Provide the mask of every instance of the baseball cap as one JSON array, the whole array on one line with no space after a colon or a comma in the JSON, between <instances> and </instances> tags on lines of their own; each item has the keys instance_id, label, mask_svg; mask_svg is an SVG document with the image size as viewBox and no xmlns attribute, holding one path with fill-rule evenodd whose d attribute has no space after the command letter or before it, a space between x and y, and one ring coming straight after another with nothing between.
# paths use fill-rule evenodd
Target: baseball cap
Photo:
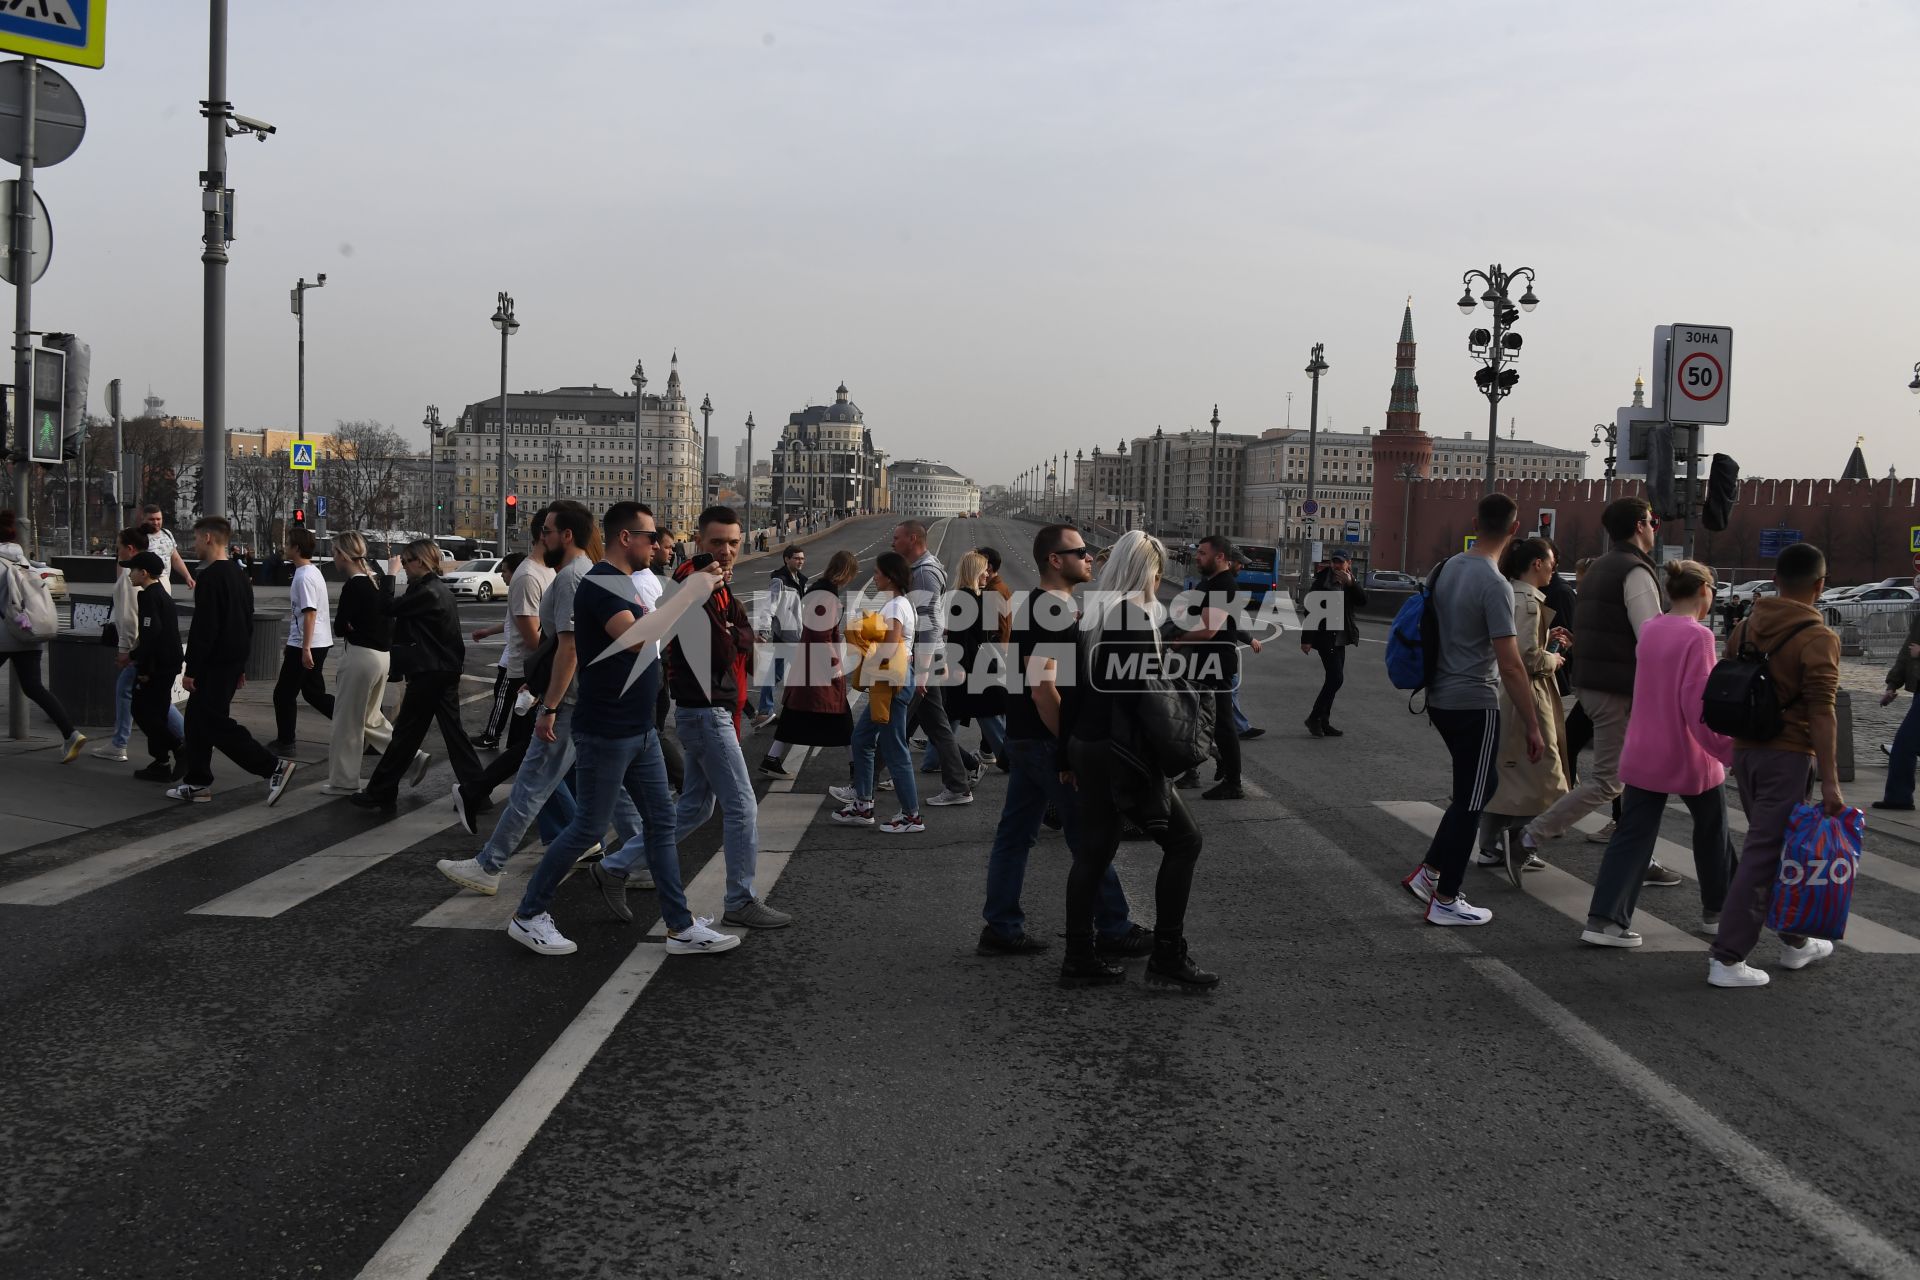
<instances>
[{"instance_id":1,"label":"baseball cap","mask_svg":"<svg viewBox=\"0 0 1920 1280\"><path fill-rule=\"evenodd\" d=\"M1340 562L1350 562L1350 555L1342 550L1333 550L1328 557L1329 561Z\"/></svg>"},{"instance_id":2,"label":"baseball cap","mask_svg":"<svg viewBox=\"0 0 1920 1280\"><path fill-rule=\"evenodd\" d=\"M141 569L158 579L165 575L165 565L158 555L150 551L141 551L130 557L125 563L129 569Z\"/></svg>"}]
</instances>

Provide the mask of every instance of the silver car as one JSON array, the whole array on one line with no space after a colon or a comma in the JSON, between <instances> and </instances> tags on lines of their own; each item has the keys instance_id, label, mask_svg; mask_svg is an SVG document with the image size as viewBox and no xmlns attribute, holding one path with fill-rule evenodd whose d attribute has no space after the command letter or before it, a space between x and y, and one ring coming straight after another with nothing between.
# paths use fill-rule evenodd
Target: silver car
<instances>
[{"instance_id":1,"label":"silver car","mask_svg":"<svg viewBox=\"0 0 1920 1280\"><path fill-rule=\"evenodd\" d=\"M486 603L507 592L507 582L499 571L501 561L496 559L474 559L459 565L443 576L444 582L457 599L471 599Z\"/></svg>"}]
</instances>

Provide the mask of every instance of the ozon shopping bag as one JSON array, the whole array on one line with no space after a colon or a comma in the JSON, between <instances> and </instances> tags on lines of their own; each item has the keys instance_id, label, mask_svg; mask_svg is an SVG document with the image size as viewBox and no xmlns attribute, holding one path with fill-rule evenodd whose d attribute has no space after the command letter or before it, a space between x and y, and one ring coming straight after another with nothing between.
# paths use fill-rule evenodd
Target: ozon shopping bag
<instances>
[{"instance_id":1,"label":"ozon shopping bag","mask_svg":"<svg viewBox=\"0 0 1920 1280\"><path fill-rule=\"evenodd\" d=\"M1843 938L1861 851L1865 816L1859 808L1849 808L1837 817L1828 817L1818 804L1797 805L1789 820L1785 844L1766 926L1779 933L1837 940Z\"/></svg>"}]
</instances>

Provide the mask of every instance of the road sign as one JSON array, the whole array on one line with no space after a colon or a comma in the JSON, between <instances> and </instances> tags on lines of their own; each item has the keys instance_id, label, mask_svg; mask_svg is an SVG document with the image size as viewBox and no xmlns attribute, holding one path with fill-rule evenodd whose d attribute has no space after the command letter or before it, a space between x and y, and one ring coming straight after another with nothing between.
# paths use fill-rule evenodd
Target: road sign
<instances>
[{"instance_id":1,"label":"road sign","mask_svg":"<svg viewBox=\"0 0 1920 1280\"><path fill-rule=\"evenodd\" d=\"M13 259L11 229L18 185L14 180L0 181L0 228L5 228L0 234L0 280L18 284L18 273ZM50 218L39 194L35 192L30 228L33 271L30 283L37 283L45 273L51 257L53 244Z\"/></svg>"},{"instance_id":2,"label":"road sign","mask_svg":"<svg viewBox=\"0 0 1920 1280\"><path fill-rule=\"evenodd\" d=\"M71 84L49 66L38 65L35 108L34 161L36 169L52 166L73 155L85 134L86 118L83 103ZM0 62L0 158L19 166L24 162L26 131L24 125L25 87L25 61Z\"/></svg>"},{"instance_id":3,"label":"road sign","mask_svg":"<svg viewBox=\"0 0 1920 1280\"><path fill-rule=\"evenodd\" d=\"M1320 509L1320 505L1316 500L1308 499L1301 503L1301 512L1303 516L1312 517L1317 515Z\"/></svg>"},{"instance_id":4,"label":"road sign","mask_svg":"<svg viewBox=\"0 0 1920 1280\"><path fill-rule=\"evenodd\" d=\"M314 446L311 441L296 441L291 445L289 465L291 470L315 471Z\"/></svg>"},{"instance_id":5,"label":"road sign","mask_svg":"<svg viewBox=\"0 0 1920 1280\"><path fill-rule=\"evenodd\" d=\"M327 498L323 495L314 495L314 501L317 517L324 520L328 513L328 507Z\"/></svg>"},{"instance_id":6,"label":"road sign","mask_svg":"<svg viewBox=\"0 0 1920 1280\"><path fill-rule=\"evenodd\" d=\"M1463 552L1471 552L1477 543L1477 535L1468 534L1463 537Z\"/></svg>"},{"instance_id":7,"label":"road sign","mask_svg":"<svg viewBox=\"0 0 1920 1280\"><path fill-rule=\"evenodd\" d=\"M29 3L0 3L0 50L64 63L99 68L104 65L106 0L33 0Z\"/></svg>"},{"instance_id":8,"label":"road sign","mask_svg":"<svg viewBox=\"0 0 1920 1280\"><path fill-rule=\"evenodd\" d=\"M1732 328L1679 324L1671 325L1666 402L1670 420L1678 423L1725 424L1729 421Z\"/></svg>"},{"instance_id":9,"label":"road sign","mask_svg":"<svg viewBox=\"0 0 1920 1280\"><path fill-rule=\"evenodd\" d=\"M1764 559L1777 558L1786 547L1804 540L1802 532L1796 529L1778 528L1760 530L1759 541L1759 556Z\"/></svg>"},{"instance_id":10,"label":"road sign","mask_svg":"<svg viewBox=\"0 0 1920 1280\"><path fill-rule=\"evenodd\" d=\"M1346 543L1358 544L1361 540L1361 522L1355 518L1345 521L1344 534Z\"/></svg>"},{"instance_id":11,"label":"road sign","mask_svg":"<svg viewBox=\"0 0 1920 1280\"><path fill-rule=\"evenodd\" d=\"M1910 552L1920 556L1920 525L1910 526Z\"/></svg>"},{"instance_id":12,"label":"road sign","mask_svg":"<svg viewBox=\"0 0 1920 1280\"><path fill-rule=\"evenodd\" d=\"M63 449L65 410L65 384L66 352L57 349L41 347L32 349L31 429L29 445L31 461L45 465L57 465L64 462Z\"/></svg>"}]
</instances>

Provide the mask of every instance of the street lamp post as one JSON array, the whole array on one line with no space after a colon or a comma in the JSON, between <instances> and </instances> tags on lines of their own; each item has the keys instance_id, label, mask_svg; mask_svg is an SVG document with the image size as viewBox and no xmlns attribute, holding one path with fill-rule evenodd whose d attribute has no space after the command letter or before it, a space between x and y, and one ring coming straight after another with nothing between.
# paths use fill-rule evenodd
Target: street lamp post
<instances>
[{"instance_id":1,"label":"street lamp post","mask_svg":"<svg viewBox=\"0 0 1920 1280\"><path fill-rule=\"evenodd\" d=\"M1218 405L1215 403L1211 419L1211 432L1209 452L1208 479L1206 499L1207 510L1208 534L1220 532L1217 512L1216 495L1218 487L1217 456L1217 443L1219 424Z\"/></svg>"},{"instance_id":2,"label":"street lamp post","mask_svg":"<svg viewBox=\"0 0 1920 1280\"><path fill-rule=\"evenodd\" d=\"M1596 423L1594 427L1594 433L1590 443L1596 448L1604 443L1607 450L1605 461L1603 492L1603 502L1611 502L1611 488L1616 472L1618 429L1616 424ZM1920 389L1920 377L1916 377L1916 389Z\"/></svg>"},{"instance_id":3,"label":"street lamp post","mask_svg":"<svg viewBox=\"0 0 1920 1280\"><path fill-rule=\"evenodd\" d=\"M428 530L430 534L438 534L438 521L436 510L438 500L437 469L438 446L443 431L437 406L428 405L422 424L429 436L429 493ZM451 501L451 492L449 492L449 506Z\"/></svg>"},{"instance_id":4,"label":"street lamp post","mask_svg":"<svg viewBox=\"0 0 1920 1280\"><path fill-rule=\"evenodd\" d=\"M704 507L710 496L707 489L710 472L710 451L711 441L710 420L713 409L709 395L704 395L700 409L703 419L700 488L700 506Z\"/></svg>"},{"instance_id":5,"label":"street lamp post","mask_svg":"<svg viewBox=\"0 0 1920 1280\"><path fill-rule=\"evenodd\" d=\"M291 292L292 309L297 321L297 407L296 440L304 443L304 377L305 367L304 316L304 292L325 286L326 273L319 273L315 282L310 284L302 276ZM311 472L302 470L299 477L302 511L307 507Z\"/></svg>"},{"instance_id":6,"label":"street lamp post","mask_svg":"<svg viewBox=\"0 0 1920 1280\"><path fill-rule=\"evenodd\" d=\"M635 401L634 450L632 474L633 488L632 499L640 502L643 486L642 463L642 426L641 415L644 409L644 389L647 383L642 361L637 358L635 369L630 379L635 388Z\"/></svg>"},{"instance_id":7,"label":"street lamp post","mask_svg":"<svg viewBox=\"0 0 1920 1280\"><path fill-rule=\"evenodd\" d=\"M1916 362L1914 369L1914 378L1908 385L1908 389L1915 394L1920 394L1920 362Z\"/></svg>"},{"instance_id":8,"label":"street lamp post","mask_svg":"<svg viewBox=\"0 0 1920 1280\"><path fill-rule=\"evenodd\" d=\"M1309 501L1315 501L1317 474L1317 416L1320 377L1330 368L1324 357L1324 343L1316 343L1311 348L1309 362L1304 371L1311 379L1309 438L1309 454L1306 483L1306 496ZM1311 536L1303 548L1303 581L1310 575ZM1317 510L1310 518L1317 527L1318 517Z\"/></svg>"},{"instance_id":9,"label":"street lamp post","mask_svg":"<svg viewBox=\"0 0 1920 1280\"><path fill-rule=\"evenodd\" d=\"M491 320L501 336L501 360L497 484L496 528L498 540L497 553L504 556L507 552L508 440L508 342L520 326L514 315L514 299L504 291L497 294L497 308Z\"/></svg>"},{"instance_id":10,"label":"street lamp post","mask_svg":"<svg viewBox=\"0 0 1920 1280\"><path fill-rule=\"evenodd\" d=\"M747 435L747 448L743 495L745 502L746 527L744 531L747 539L751 542L753 525L753 449L752 442L755 426L753 414L750 410L745 424ZM751 552L751 546L742 549L746 552Z\"/></svg>"},{"instance_id":11,"label":"street lamp post","mask_svg":"<svg viewBox=\"0 0 1920 1280\"><path fill-rule=\"evenodd\" d=\"M1414 486L1425 479L1413 463L1405 463L1396 474L1403 484L1403 514L1400 570L1403 574L1409 572L1410 550L1412 542L1411 511L1411 500Z\"/></svg>"},{"instance_id":12,"label":"street lamp post","mask_svg":"<svg viewBox=\"0 0 1920 1280\"><path fill-rule=\"evenodd\" d=\"M1469 352L1484 365L1475 375L1476 385L1489 402L1488 437L1485 492L1494 493L1496 483L1498 406L1518 381L1518 372L1506 367L1518 359L1522 343L1521 335L1510 331L1522 310L1531 313L1539 303L1533 291L1535 272L1528 266L1508 271L1495 263L1485 271L1470 270L1463 274L1463 294L1458 303L1463 315L1472 315L1477 305L1483 305L1493 312L1493 328L1475 328L1469 335ZM1509 295L1512 283L1524 280L1525 288L1516 305ZM1472 289L1475 279L1487 286L1476 302Z\"/></svg>"}]
</instances>

